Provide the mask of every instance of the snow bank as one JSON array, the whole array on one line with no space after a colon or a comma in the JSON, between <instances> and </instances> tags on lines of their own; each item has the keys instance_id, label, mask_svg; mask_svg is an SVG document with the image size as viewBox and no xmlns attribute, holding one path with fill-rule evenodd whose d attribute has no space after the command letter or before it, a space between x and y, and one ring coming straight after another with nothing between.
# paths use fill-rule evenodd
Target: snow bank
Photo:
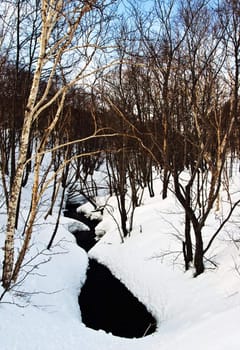
<instances>
[{"instance_id":1,"label":"snow bank","mask_svg":"<svg viewBox=\"0 0 240 350\"><path fill-rule=\"evenodd\" d=\"M240 265L239 244L229 239L233 230L239 229L231 222L217 239L208 257L220 265L214 269L212 263L207 263L207 272L195 279L192 271L185 273L181 253L181 237L183 225L183 212L172 195L163 202L159 196L150 199L146 194L143 206L137 208L132 235L122 245L112 216L105 212L103 221L99 224L99 228L107 232L90 252L90 256L106 264L111 270L147 307L158 320L158 329L155 334L141 339L125 339L116 337L101 331L90 330L82 324L77 298L86 275L87 263L87 254L76 245L74 238L67 230L69 224L75 225L73 220L62 217L60 225L53 248L37 257L34 263L36 267L21 285L17 285L11 292L7 294L0 305L0 350L67 350L71 349L92 350L190 350L238 350L240 345L239 327L240 321L240 276L237 269ZM43 250L50 237L55 219L54 215L45 221L40 221L34 236L34 246L29 253L29 257ZM206 227L206 235L210 235L219 220L213 216ZM2 243L4 237L1 233Z\"/></svg>"}]
</instances>

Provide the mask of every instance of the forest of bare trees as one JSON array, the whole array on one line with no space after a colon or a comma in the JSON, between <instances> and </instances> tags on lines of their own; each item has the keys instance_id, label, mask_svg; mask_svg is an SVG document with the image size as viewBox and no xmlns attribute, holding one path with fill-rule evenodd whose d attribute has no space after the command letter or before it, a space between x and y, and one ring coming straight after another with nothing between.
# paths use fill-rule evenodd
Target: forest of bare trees
<instances>
[{"instance_id":1,"label":"forest of bare trees","mask_svg":"<svg viewBox=\"0 0 240 350\"><path fill-rule=\"evenodd\" d=\"M186 0L150 1L146 7L140 2L101 1L39 0L19 0L15 1L1 1L0 30L0 162L2 197L1 204L7 211L7 221L3 232L5 239L2 284L7 291L17 279L26 252L29 248L38 211L44 191L52 184L52 196L47 214L51 214L57 194L62 193L62 207L65 190L79 180L84 191L85 180L104 161L108 170L109 193L117 197L121 221L122 240L131 232L135 208L140 205L143 191L148 190L150 196L159 196L159 202L167 197L169 189L173 191L185 214L184 238L181 243L186 270L193 264L196 276L204 272L204 257L222 226L206 242L203 238L202 230L210 213L218 206L219 193L227 180L222 178L228 164L227 176L231 176L231 162L239 157L240 123L239 102L240 36L240 3L235 0L210 1L204 0ZM21 248L16 249L14 242L21 205L21 188L31 183L32 188ZM163 189L161 195L153 192L153 175L155 171L162 179ZM230 203L228 219L239 202Z\"/></svg>"}]
</instances>

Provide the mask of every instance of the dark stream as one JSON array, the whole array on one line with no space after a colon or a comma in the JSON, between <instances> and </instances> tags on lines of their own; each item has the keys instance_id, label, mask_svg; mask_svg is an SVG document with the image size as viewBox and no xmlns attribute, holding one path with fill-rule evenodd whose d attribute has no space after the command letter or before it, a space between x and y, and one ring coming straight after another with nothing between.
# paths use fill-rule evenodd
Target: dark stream
<instances>
[{"instance_id":1,"label":"dark stream","mask_svg":"<svg viewBox=\"0 0 240 350\"><path fill-rule=\"evenodd\" d=\"M114 335L122 337L133 338L139 338L153 333L156 329L156 321L152 315L148 312L146 308L126 287L120 280L113 276L109 269L105 266L93 259L89 259L89 264L87 272L87 277L85 283L82 288L78 299L81 311L83 323L88 327L97 330L101 329ZM64 215L78 220L88 225L90 231L78 231L72 232L76 238L78 245L87 251L91 249L96 243L95 228L99 221L95 220L95 222L91 221L82 214L77 213L75 207L68 207Z\"/></svg>"}]
</instances>

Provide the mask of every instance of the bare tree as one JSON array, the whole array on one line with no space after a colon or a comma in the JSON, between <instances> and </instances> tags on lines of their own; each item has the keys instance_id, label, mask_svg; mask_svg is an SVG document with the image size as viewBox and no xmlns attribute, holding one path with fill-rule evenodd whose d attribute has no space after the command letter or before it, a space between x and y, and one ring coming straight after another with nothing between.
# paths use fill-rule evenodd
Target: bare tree
<instances>
[{"instance_id":1,"label":"bare tree","mask_svg":"<svg viewBox=\"0 0 240 350\"><path fill-rule=\"evenodd\" d=\"M218 198L221 188L222 176L232 137L236 133L235 129L238 112L238 106L239 32L236 2L227 1L227 12L221 14L222 25L219 25L218 13L205 0L195 1L184 0L180 2L172 1L166 3L155 1L155 18L148 21L139 16L137 25L141 33L142 45L137 57L145 57L145 76L148 75L149 83L142 87L144 95L150 95L152 106L148 124L149 135L152 145L152 152L163 170L163 196L166 197L169 179L173 179L175 195L185 210L185 239L183 243L183 253L187 270L193 259L196 277L204 271L204 255L214 240L204 243L202 233L205 224ZM235 63L234 71L225 68L226 58L231 49L232 55L228 58ZM226 82L227 71L229 75L227 80L231 82L230 87ZM231 14L234 9L235 17ZM157 27L156 22L162 24Z\"/></svg>"},{"instance_id":2,"label":"bare tree","mask_svg":"<svg viewBox=\"0 0 240 350\"><path fill-rule=\"evenodd\" d=\"M112 1L108 1L99 3L95 0L86 2L78 1L66 1L42 0L40 5L41 23L36 61L33 74L31 87L25 110L18 157L15 175L12 184L9 201L5 243L2 282L5 289L9 288L12 281L16 280L26 252L29 246L38 207L45 185L39 187L41 165L45 152L49 150L48 141L57 124L62 112L67 91L80 80L89 79L94 70L93 59L96 53L106 50L106 38L103 34L103 11ZM30 213L26 227L23 245L17 257L14 259L15 249L14 245L15 225L20 192L24 173L29 160L33 161L33 183ZM31 159L28 158L28 148L32 136L31 132L33 125L37 125L45 111L54 103L56 107L54 114L50 119L42 138L37 143ZM105 66L112 65L108 61ZM43 78L46 83L42 86ZM97 67L97 71L103 67Z\"/></svg>"}]
</instances>

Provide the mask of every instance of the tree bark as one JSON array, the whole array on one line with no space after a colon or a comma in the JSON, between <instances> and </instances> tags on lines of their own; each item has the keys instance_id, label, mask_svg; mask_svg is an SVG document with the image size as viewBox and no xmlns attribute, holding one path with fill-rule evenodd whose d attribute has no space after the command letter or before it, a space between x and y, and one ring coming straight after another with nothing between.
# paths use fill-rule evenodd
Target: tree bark
<instances>
[{"instance_id":1,"label":"tree bark","mask_svg":"<svg viewBox=\"0 0 240 350\"><path fill-rule=\"evenodd\" d=\"M185 240L184 251L185 267L187 271L189 269L189 265L193 260L192 242L191 237L191 219L188 210L185 210ZM191 202L190 193L190 189L187 185L186 187L186 199L187 207L190 208Z\"/></svg>"},{"instance_id":2,"label":"tree bark","mask_svg":"<svg viewBox=\"0 0 240 350\"><path fill-rule=\"evenodd\" d=\"M27 110L25 114L25 119L23 128L22 132L21 143L19 153L19 157L16 172L12 186L11 190L9 203L8 208L8 216L6 232L6 236L4 250L3 274L2 275L2 284L5 289L9 288L11 283L14 261L14 239L16 218L19 198L19 196L21 189L22 181L26 159L27 152L28 146L29 136L32 117L31 113Z\"/></svg>"},{"instance_id":3,"label":"tree bark","mask_svg":"<svg viewBox=\"0 0 240 350\"><path fill-rule=\"evenodd\" d=\"M8 209L8 213L4 251L4 257L2 279L2 284L5 289L9 288L11 283L14 263L14 243L15 227L17 212L20 191L21 191L22 182L27 156L31 127L34 116L34 107L37 97L42 69L44 62L44 57L46 50L46 39L47 35L46 16L46 12L43 8L42 13L42 17L43 24L40 39L40 51L35 72L33 78L32 85L25 113L20 145L19 153L16 170L11 189Z\"/></svg>"},{"instance_id":4,"label":"tree bark","mask_svg":"<svg viewBox=\"0 0 240 350\"><path fill-rule=\"evenodd\" d=\"M204 253L203 246L202 234L200 230L196 230L195 233L195 238L196 240L195 245L195 249L194 262L195 272L194 277L196 277L204 272L204 268L203 257Z\"/></svg>"}]
</instances>

